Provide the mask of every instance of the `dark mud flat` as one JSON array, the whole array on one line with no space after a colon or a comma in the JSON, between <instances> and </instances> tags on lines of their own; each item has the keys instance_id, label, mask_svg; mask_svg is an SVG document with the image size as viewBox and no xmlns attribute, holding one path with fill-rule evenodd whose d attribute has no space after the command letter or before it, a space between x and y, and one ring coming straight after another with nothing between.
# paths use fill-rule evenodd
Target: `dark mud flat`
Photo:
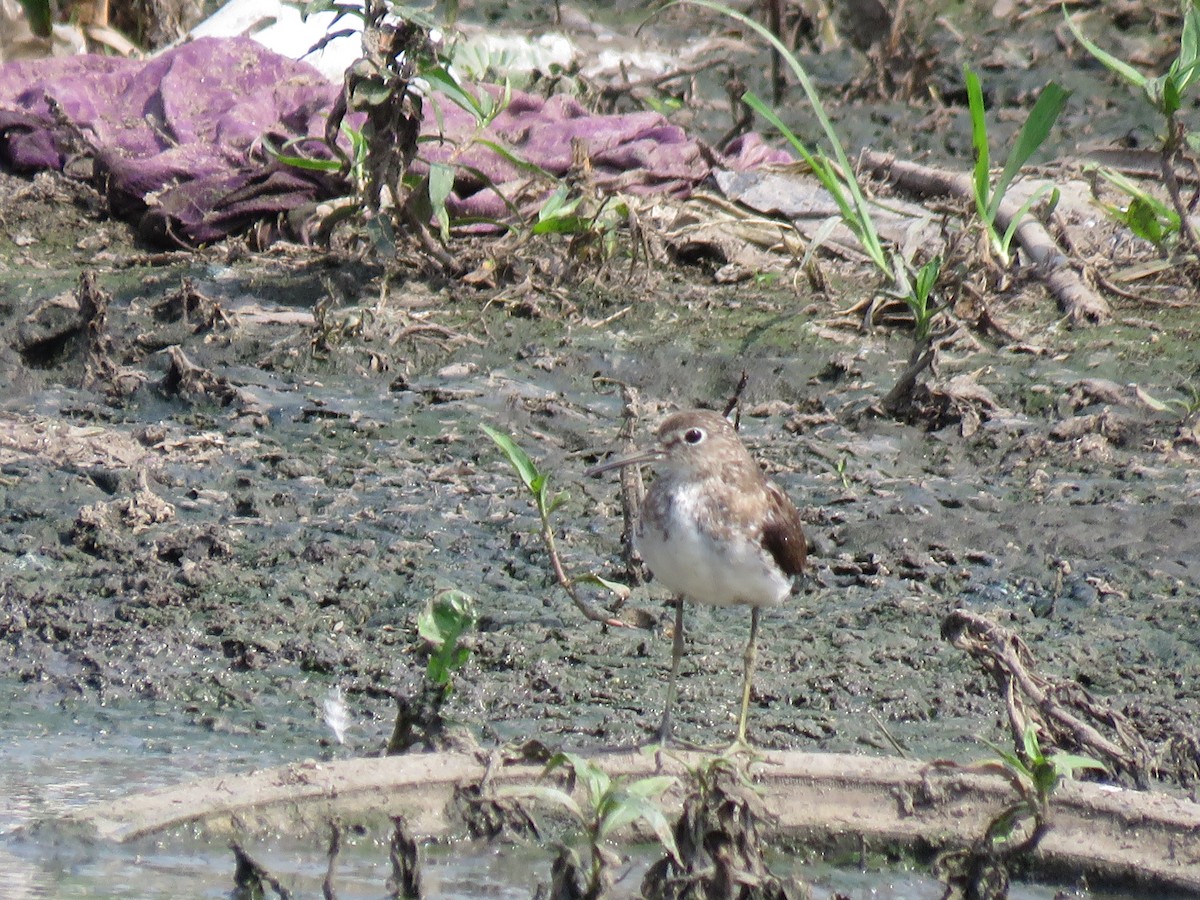
<instances>
[{"instance_id":1,"label":"dark mud flat","mask_svg":"<svg viewBox=\"0 0 1200 900\"><path fill-rule=\"evenodd\" d=\"M670 648L667 599L650 583L628 601L658 621L653 629L607 628L585 621L552 581L531 505L479 424L511 431L570 497L557 515L559 544L570 568L624 578L616 480L583 480L581 471L616 444L622 401L606 378L634 385L643 403L642 438L676 405L720 405L746 370L743 431L747 443L800 507L812 545L812 569L790 606L766 615L751 714L751 738L766 749L893 754L892 740L917 757L970 761L989 754L976 738L1007 742L1002 706L990 677L938 636L946 613L964 607L1020 634L1044 676L1076 682L1130 719L1160 758L1167 790L1191 791L1197 759L1185 740L1200 709L1200 446L1195 421L1145 400L1181 397L1200 369L1194 310L1119 310L1115 325L1069 332L1027 295L1010 301L1032 343L1013 346L960 345L943 357L933 384L945 414L906 424L870 412L907 357L907 337L837 326L838 301L768 284L716 285L700 271L610 272L568 294L535 291L502 302L438 280L390 279L362 263L290 249L249 256L230 247L182 257L144 255L58 183L3 180L7 208L20 210L34 243L4 245L0 424L0 676L12 680L12 704L119 709L136 723L140 703L178 707L197 729L320 755L332 740L316 713L334 686L343 689L351 717L345 753L377 753L393 729L394 693L416 692L425 666L414 617L435 592L452 586L475 596L482 618L449 713L483 746L535 738L551 746L595 751L645 742L659 718ZM747 613L691 608L676 727L688 740L723 746L732 734Z\"/></svg>"},{"instance_id":2,"label":"dark mud flat","mask_svg":"<svg viewBox=\"0 0 1200 900\"><path fill-rule=\"evenodd\" d=\"M3 668L45 699L166 698L197 705L253 703L259 689L317 697L339 683L350 695L358 747L373 750L392 723L390 705L364 695L369 686L411 687L422 668L414 615L436 590L454 586L477 597L483 620L454 713L484 741L527 737L597 748L645 739L657 717L669 648L661 630L606 629L584 621L552 583L529 502L478 425L485 422L512 431L570 495L557 523L569 565L621 577L616 482L581 479L585 465L616 444L620 399L596 375L636 385L644 404L643 438L663 411L681 404L719 405L746 369L745 439L804 512L815 562L791 607L769 614L751 724L764 747L872 751L886 746L877 718L915 754L974 756L974 735L997 737L998 704L981 673L938 638L941 616L959 606L990 615L1026 638L1046 674L1076 680L1144 724L1194 718L1200 694L1196 588L1200 580L1200 508L1194 424L1148 408L1135 392L1170 398L1200 358L1187 312L1163 311L1141 325L1064 332L1047 322L1042 354L987 348L943 360L940 384L970 372L995 402L934 431L867 412L903 359L904 339L825 328L826 310L789 291L713 286L687 271L579 290L570 300L490 305L465 289L393 282L382 298L369 270L351 262L283 252L237 261L216 254L147 266L131 255L95 275L95 288L112 294L99 342L69 324L72 311L43 301L77 293L78 261L43 269L32 253L5 266L8 395L3 406ZM701 742L724 739L735 705L745 611L691 609L680 712L682 733ZM631 599L666 624L664 598L652 584ZM181 311L183 278L217 310Z\"/></svg>"}]
</instances>

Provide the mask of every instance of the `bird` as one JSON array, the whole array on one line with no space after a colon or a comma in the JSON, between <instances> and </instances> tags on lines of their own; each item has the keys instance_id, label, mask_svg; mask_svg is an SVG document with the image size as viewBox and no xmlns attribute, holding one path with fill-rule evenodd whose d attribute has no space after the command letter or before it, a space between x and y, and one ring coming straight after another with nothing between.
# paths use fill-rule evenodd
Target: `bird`
<instances>
[{"instance_id":1,"label":"bird","mask_svg":"<svg viewBox=\"0 0 1200 900\"><path fill-rule=\"evenodd\" d=\"M803 572L808 550L798 510L784 492L767 477L743 443L731 421L712 410L692 409L669 414L658 426L654 447L605 461L584 471L587 478L625 466L653 464L655 476L646 494L635 533L635 546L656 580L675 594L675 627L665 707L657 737L662 745L671 739L673 705L683 646L683 610L685 601L716 606L750 606L750 632L744 655L741 707L734 746L747 747L747 721L761 609L781 605L791 593L795 577Z\"/></svg>"}]
</instances>

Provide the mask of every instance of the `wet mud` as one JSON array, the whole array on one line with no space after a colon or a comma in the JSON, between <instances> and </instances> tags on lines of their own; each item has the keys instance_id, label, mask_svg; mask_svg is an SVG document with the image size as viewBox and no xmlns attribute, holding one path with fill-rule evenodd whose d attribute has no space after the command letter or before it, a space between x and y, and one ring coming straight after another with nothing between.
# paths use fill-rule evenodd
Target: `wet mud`
<instances>
[{"instance_id":1,"label":"wet mud","mask_svg":"<svg viewBox=\"0 0 1200 900\"><path fill-rule=\"evenodd\" d=\"M0 186L41 232L34 249L5 248L0 454L0 671L18 703L71 706L174 704L201 730L231 728L332 753L318 710L335 685L343 690L351 718L342 754L379 752L393 728L397 697L418 692L427 658L414 619L433 594L451 586L474 596L481 616L446 713L483 746L529 739L581 750L628 747L650 739L661 712L670 649L668 597L652 582L636 588L627 606L648 612L653 628L609 628L584 620L554 583L532 505L480 424L511 432L568 496L554 523L567 567L625 581L617 480L582 478L582 471L616 445L623 404L612 380L637 389L642 441L662 414L681 405L721 406L744 370L743 438L800 509L811 544L811 567L789 605L765 614L749 731L761 747L974 759L985 753L977 738L1006 742L1005 711L990 676L939 637L943 617L958 607L986 616L1023 637L1043 675L1080 684L1144 733L1172 789L1190 791L1196 763L1182 742L1200 710L1200 492L1196 419L1153 399L1181 398L1200 367L1194 311L1168 308L1119 310L1112 326L1068 331L1026 291L1003 301L1038 345L961 343L941 357L920 416L901 423L874 409L907 358L908 337L891 329L866 333L837 323L841 301L767 279L722 286L701 269L606 271L584 286L502 300L449 281L382 274L359 260L285 248L249 257L232 246L181 257L144 254L61 181L4 179ZM689 607L676 724L685 739L722 747L732 737L748 612ZM99 265L91 241L100 233L115 242Z\"/></svg>"}]
</instances>

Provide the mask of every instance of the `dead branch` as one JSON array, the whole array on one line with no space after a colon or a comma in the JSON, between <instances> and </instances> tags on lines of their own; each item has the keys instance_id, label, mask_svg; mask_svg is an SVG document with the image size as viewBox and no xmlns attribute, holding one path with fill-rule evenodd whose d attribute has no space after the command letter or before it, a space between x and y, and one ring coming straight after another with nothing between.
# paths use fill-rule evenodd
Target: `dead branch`
<instances>
[{"instance_id":1,"label":"dead branch","mask_svg":"<svg viewBox=\"0 0 1200 900\"><path fill-rule=\"evenodd\" d=\"M1021 747L1026 726L1031 721L1039 725L1045 747L1051 745L1095 755L1105 761L1115 773L1127 773L1140 788L1148 787L1153 758L1145 740L1124 715L1095 700L1082 686L1073 681L1057 681L1037 674L1035 661L1027 645L1018 635L975 613L960 609L952 612L943 620L941 631L943 639L972 656L994 680L1005 705L1015 745ZM1109 728L1113 737L1104 735L1097 726Z\"/></svg>"}]
</instances>

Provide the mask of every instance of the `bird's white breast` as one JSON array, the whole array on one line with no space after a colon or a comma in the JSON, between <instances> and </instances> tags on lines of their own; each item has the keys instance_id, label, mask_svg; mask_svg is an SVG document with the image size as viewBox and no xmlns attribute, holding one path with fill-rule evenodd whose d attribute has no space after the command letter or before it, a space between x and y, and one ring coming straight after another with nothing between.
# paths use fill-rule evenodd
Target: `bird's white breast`
<instances>
[{"instance_id":1,"label":"bird's white breast","mask_svg":"<svg viewBox=\"0 0 1200 900\"><path fill-rule=\"evenodd\" d=\"M780 604L790 593L792 583L757 540L757 536L734 527L723 527L716 533L696 526L711 514L703 504L703 483L681 481L668 488L670 496L665 523L648 522L644 516L637 533L637 548L655 577L667 588L693 602L722 606L737 605L770 606ZM722 527L733 523L715 523Z\"/></svg>"}]
</instances>

